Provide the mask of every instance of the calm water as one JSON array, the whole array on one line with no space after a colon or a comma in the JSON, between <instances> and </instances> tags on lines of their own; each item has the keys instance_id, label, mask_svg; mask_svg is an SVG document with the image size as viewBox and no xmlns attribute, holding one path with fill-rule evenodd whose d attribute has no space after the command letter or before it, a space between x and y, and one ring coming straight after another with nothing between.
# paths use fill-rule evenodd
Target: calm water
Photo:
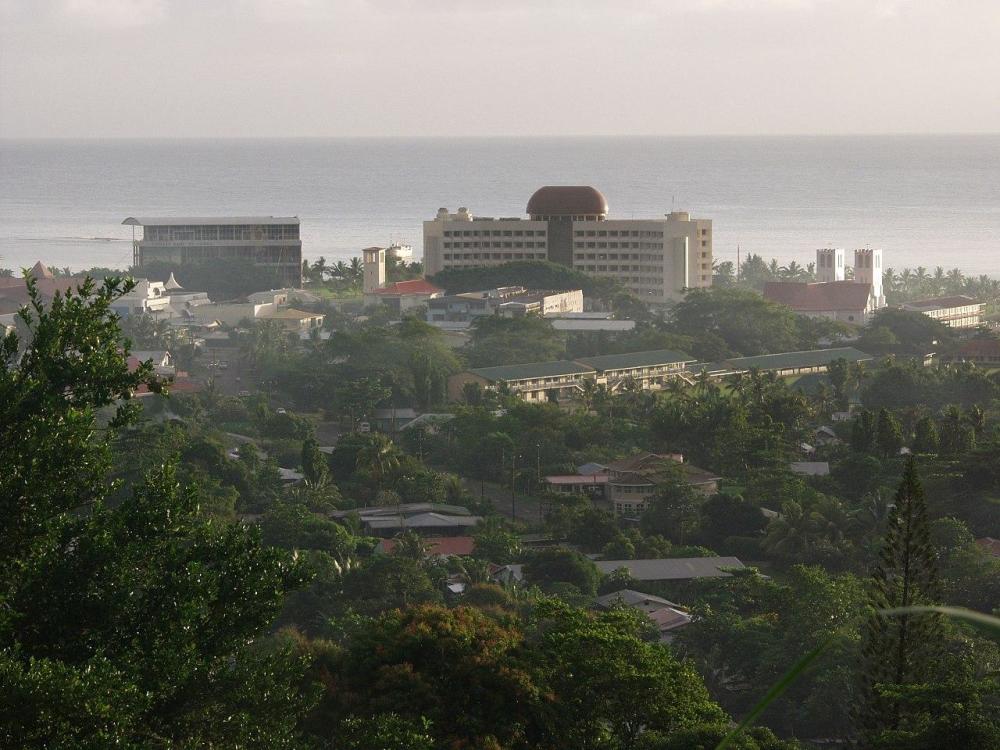
<instances>
[{"instance_id":1,"label":"calm water","mask_svg":"<svg viewBox=\"0 0 1000 750\"><path fill-rule=\"evenodd\" d=\"M299 215L306 256L347 259L364 247L397 240L421 247L421 221L432 217L439 206L466 206L480 215L522 215L529 195L543 184L592 184L606 194L613 217L653 217L677 207L714 220L716 257L735 260L737 247L782 260L811 261L818 246L883 246L889 267L958 267L969 273L1000 275L1000 135L986 136L544 139L56 141L0 141L0 266L19 268L40 259L58 267L125 266L130 262L130 229L119 224L128 215Z\"/></svg>"}]
</instances>

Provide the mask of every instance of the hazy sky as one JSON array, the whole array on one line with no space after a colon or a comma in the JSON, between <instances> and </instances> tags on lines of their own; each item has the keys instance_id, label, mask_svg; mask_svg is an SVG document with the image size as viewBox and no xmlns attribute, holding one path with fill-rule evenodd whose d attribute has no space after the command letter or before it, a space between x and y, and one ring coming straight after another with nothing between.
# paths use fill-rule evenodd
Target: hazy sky
<instances>
[{"instance_id":1,"label":"hazy sky","mask_svg":"<svg viewBox=\"0 0 1000 750\"><path fill-rule=\"evenodd\" d=\"M438 0L0 0L0 136L266 136L974 132L1000 132L1000 0Z\"/></svg>"}]
</instances>

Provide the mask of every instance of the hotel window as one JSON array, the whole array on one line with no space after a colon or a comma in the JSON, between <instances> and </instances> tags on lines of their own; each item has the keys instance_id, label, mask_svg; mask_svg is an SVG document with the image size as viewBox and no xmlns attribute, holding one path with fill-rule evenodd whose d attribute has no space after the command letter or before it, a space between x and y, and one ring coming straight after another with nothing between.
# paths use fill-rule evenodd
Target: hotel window
<instances>
[{"instance_id":1,"label":"hotel window","mask_svg":"<svg viewBox=\"0 0 1000 750\"><path fill-rule=\"evenodd\" d=\"M707 247L707 242L706 240L702 240L701 242L701 246L703 247Z\"/></svg>"}]
</instances>

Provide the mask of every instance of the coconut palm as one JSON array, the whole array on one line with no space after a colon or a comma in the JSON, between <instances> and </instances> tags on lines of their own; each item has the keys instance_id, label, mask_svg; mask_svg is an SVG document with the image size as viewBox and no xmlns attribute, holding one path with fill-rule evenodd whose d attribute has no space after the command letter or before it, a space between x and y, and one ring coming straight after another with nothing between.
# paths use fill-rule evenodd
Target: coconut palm
<instances>
[{"instance_id":1,"label":"coconut palm","mask_svg":"<svg viewBox=\"0 0 1000 750\"><path fill-rule=\"evenodd\" d=\"M395 545L392 550L392 554L395 556L408 559L419 562L425 559L429 546L425 539L416 532L411 529L402 532L395 537Z\"/></svg>"},{"instance_id":2,"label":"coconut palm","mask_svg":"<svg viewBox=\"0 0 1000 750\"><path fill-rule=\"evenodd\" d=\"M399 452L392 440L387 436L381 433L371 433L367 444L358 451L356 459L356 470L367 472L372 478L374 483L374 493L376 497L381 490L385 477L399 465Z\"/></svg>"},{"instance_id":3,"label":"coconut palm","mask_svg":"<svg viewBox=\"0 0 1000 750\"><path fill-rule=\"evenodd\" d=\"M459 565L459 577L462 583L468 586L479 584L491 583L490 568L490 564L487 560L483 560L472 558L464 558Z\"/></svg>"}]
</instances>

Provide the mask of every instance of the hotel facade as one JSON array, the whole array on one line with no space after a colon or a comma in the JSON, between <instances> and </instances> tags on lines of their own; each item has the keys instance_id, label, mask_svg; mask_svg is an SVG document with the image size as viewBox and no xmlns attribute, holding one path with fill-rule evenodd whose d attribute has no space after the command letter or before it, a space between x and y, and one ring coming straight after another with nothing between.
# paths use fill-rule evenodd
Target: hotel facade
<instances>
[{"instance_id":1,"label":"hotel facade","mask_svg":"<svg viewBox=\"0 0 1000 750\"><path fill-rule=\"evenodd\" d=\"M685 289L712 286L712 221L692 218L685 212L671 212L661 219L609 219L607 201L597 189L587 186L546 186L533 193L526 208L527 217L477 217L464 207L453 213L444 208L423 225L425 273L432 275L446 269L491 266L518 261L550 260L597 276L614 278L635 295L650 303L667 303L680 299Z\"/></svg>"}]
</instances>

